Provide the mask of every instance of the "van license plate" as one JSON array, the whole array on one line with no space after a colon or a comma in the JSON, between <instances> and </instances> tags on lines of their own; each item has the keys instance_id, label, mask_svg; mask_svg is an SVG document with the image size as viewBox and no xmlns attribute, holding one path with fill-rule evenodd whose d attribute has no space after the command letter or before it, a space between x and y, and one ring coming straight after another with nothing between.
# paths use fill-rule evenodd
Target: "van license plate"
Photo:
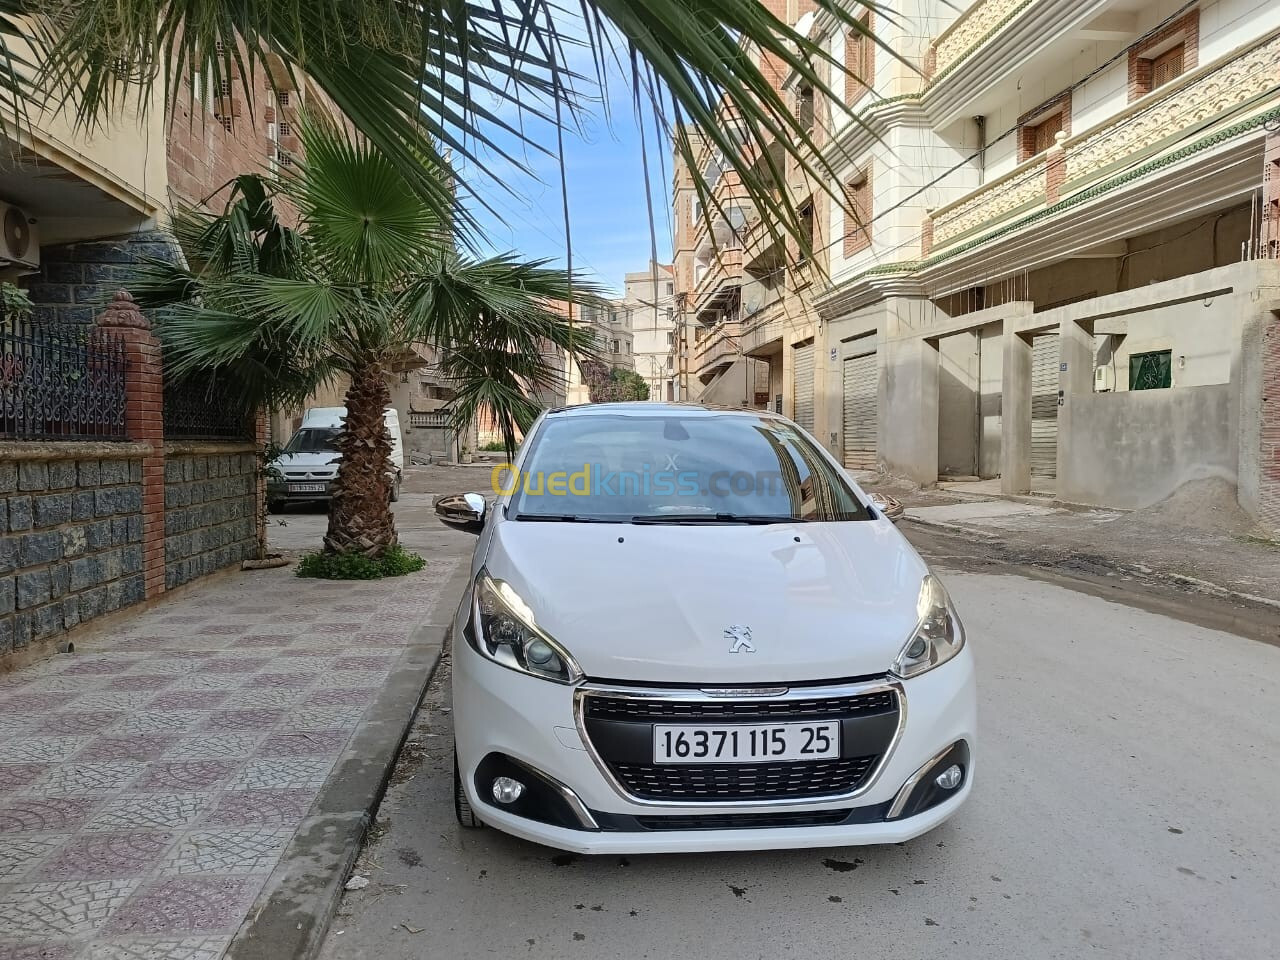
<instances>
[{"instance_id":1,"label":"van license plate","mask_svg":"<svg viewBox=\"0 0 1280 960\"><path fill-rule=\"evenodd\" d=\"M714 763L751 763L763 761L799 761L838 758L840 754L840 725L837 720L801 723L761 724L740 724L720 726L688 725L654 725L653 762L660 764Z\"/></svg>"},{"instance_id":2,"label":"van license plate","mask_svg":"<svg viewBox=\"0 0 1280 960\"><path fill-rule=\"evenodd\" d=\"M326 484L322 483L292 483L288 484L288 493L322 493L326 491Z\"/></svg>"}]
</instances>

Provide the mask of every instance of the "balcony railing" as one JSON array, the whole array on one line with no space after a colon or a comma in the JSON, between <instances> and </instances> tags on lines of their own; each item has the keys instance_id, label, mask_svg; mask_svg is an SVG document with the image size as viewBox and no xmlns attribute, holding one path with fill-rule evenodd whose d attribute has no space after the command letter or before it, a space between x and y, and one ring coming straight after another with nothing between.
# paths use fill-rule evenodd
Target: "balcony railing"
<instances>
[{"instance_id":1,"label":"balcony railing","mask_svg":"<svg viewBox=\"0 0 1280 960\"><path fill-rule=\"evenodd\" d=\"M947 247L1076 193L1110 175L1121 172L1184 141L1188 133L1196 130L1209 137L1214 129L1280 104L1280 33L1269 34L1244 50L1238 50L1156 89L1103 122L1066 139L1000 177L932 212L933 251Z\"/></svg>"},{"instance_id":2,"label":"balcony railing","mask_svg":"<svg viewBox=\"0 0 1280 960\"><path fill-rule=\"evenodd\" d=\"M701 279L695 285L693 299L693 308L695 315L703 311L729 287L737 287L740 283L743 273L743 251L739 248L722 248Z\"/></svg>"},{"instance_id":3,"label":"balcony railing","mask_svg":"<svg viewBox=\"0 0 1280 960\"><path fill-rule=\"evenodd\" d=\"M998 31L1030 6L1036 0L978 0L958 17L933 43L934 57L934 76L947 72L967 54L995 35Z\"/></svg>"},{"instance_id":4,"label":"balcony railing","mask_svg":"<svg viewBox=\"0 0 1280 960\"><path fill-rule=\"evenodd\" d=\"M729 363L739 355L738 339L741 333L742 325L737 321L722 321L711 328L707 332L694 346L692 367L699 376L706 375L717 367Z\"/></svg>"}]
</instances>

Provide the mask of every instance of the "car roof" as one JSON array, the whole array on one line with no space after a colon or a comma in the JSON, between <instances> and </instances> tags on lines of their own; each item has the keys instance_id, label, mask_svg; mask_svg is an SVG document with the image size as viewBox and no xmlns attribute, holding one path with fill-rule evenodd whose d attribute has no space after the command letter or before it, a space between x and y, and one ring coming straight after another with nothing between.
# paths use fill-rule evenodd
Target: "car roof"
<instances>
[{"instance_id":1,"label":"car roof","mask_svg":"<svg viewBox=\"0 0 1280 960\"><path fill-rule=\"evenodd\" d=\"M595 403L556 408L548 411L547 417L557 419L602 416L630 416L641 417L670 416L689 417L729 415L755 419L785 419L770 411L753 408L686 402L660 402L639 401L635 402Z\"/></svg>"}]
</instances>

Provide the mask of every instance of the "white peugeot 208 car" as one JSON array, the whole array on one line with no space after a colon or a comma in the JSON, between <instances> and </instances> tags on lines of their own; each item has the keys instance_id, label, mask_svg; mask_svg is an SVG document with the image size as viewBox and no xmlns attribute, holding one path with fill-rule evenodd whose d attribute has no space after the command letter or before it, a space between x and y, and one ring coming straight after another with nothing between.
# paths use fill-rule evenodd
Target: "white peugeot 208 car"
<instances>
[{"instance_id":1,"label":"white peugeot 208 car","mask_svg":"<svg viewBox=\"0 0 1280 960\"><path fill-rule=\"evenodd\" d=\"M976 711L973 658L948 592L877 505L799 426L763 411L645 403L596 405L550 411L533 426L514 463L495 469L490 493L438 497L436 515L449 524L479 533L470 583L452 626L456 813L465 826L487 825L556 848L585 854L738 850L889 843L907 840L934 828L956 812L968 796L974 776Z\"/></svg>"}]
</instances>

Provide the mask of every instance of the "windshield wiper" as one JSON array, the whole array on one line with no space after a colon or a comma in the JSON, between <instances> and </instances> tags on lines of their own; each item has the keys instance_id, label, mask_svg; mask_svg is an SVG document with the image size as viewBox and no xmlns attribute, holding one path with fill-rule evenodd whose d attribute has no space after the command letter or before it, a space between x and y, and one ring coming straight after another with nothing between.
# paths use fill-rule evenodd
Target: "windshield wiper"
<instances>
[{"instance_id":1,"label":"windshield wiper","mask_svg":"<svg viewBox=\"0 0 1280 960\"><path fill-rule=\"evenodd\" d=\"M728 524L761 525L810 522L806 519L789 516L773 515L743 515L723 513L715 514L691 514L647 515L635 516L630 519L632 524Z\"/></svg>"},{"instance_id":2,"label":"windshield wiper","mask_svg":"<svg viewBox=\"0 0 1280 960\"><path fill-rule=\"evenodd\" d=\"M518 514L512 519L516 521L540 522L589 523L616 523L622 521L593 517L564 514L560 515L548 514Z\"/></svg>"}]
</instances>

